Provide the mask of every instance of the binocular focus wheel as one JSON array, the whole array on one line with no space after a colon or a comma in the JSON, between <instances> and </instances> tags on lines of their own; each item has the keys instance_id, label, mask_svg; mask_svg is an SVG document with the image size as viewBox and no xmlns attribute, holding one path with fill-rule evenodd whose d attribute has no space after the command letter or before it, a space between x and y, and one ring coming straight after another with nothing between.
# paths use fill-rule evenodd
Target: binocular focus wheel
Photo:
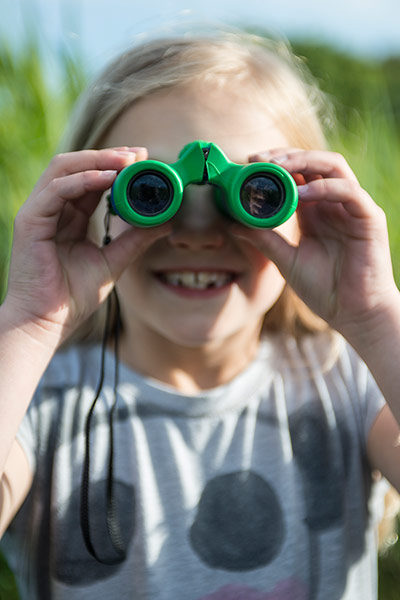
<instances>
[{"instance_id":1,"label":"binocular focus wheel","mask_svg":"<svg viewBox=\"0 0 400 600\"><path fill-rule=\"evenodd\" d=\"M259 172L251 175L243 182L240 188L240 201L241 205L246 212L253 217L261 219L267 219L272 217L279 213L285 203L286 193L285 187L280 178L270 173L264 174Z\"/></svg>"},{"instance_id":2,"label":"binocular focus wheel","mask_svg":"<svg viewBox=\"0 0 400 600\"><path fill-rule=\"evenodd\" d=\"M169 208L172 203L174 195L173 187L168 177L156 170L149 170L140 172L131 179L127 187L126 193L126 197L130 207L138 214L147 217L152 217L163 213Z\"/></svg>"}]
</instances>

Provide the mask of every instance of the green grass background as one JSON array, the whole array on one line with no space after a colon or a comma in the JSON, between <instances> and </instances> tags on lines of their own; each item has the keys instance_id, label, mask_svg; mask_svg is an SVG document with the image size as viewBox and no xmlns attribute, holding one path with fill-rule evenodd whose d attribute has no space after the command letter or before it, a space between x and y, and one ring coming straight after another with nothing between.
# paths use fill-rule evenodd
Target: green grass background
<instances>
[{"instance_id":1,"label":"green grass background","mask_svg":"<svg viewBox=\"0 0 400 600\"><path fill-rule=\"evenodd\" d=\"M79 57L71 56L64 50L52 51L52 68L44 67L37 37L26 36L26 42L18 51L12 50L4 41L0 43L0 298L4 298L12 232L13 218L56 149L72 106L87 79ZM387 216L395 277L398 285L400 281L400 213L399 209L400 167L400 57L373 61L352 57L331 48L304 42L292 44L295 52L303 57L335 108L337 123L330 135L331 146L335 150L343 152L363 185L386 212ZM391 544L379 559L380 582L379 600L400 600L400 542ZM12 574L0 555L0 600L17 600L18 596Z\"/></svg>"}]
</instances>

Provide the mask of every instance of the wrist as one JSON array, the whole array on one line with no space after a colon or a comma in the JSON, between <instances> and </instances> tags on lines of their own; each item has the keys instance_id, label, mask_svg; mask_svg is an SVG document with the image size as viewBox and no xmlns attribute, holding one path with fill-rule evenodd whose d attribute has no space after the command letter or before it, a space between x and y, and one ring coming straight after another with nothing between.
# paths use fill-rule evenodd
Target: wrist
<instances>
[{"instance_id":1,"label":"wrist","mask_svg":"<svg viewBox=\"0 0 400 600\"><path fill-rule=\"evenodd\" d=\"M43 358L52 356L62 342L62 328L49 323L42 319L38 319L26 314L20 314L6 299L0 307L0 335L10 337L27 349L35 350L41 354Z\"/></svg>"},{"instance_id":2,"label":"wrist","mask_svg":"<svg viewBox=\"0 0 400 600\"><path fill-rule=\"evenodd\" d=\"M341 333L354 348L363 360L368 364L379 359L385 360L389 352L396 352L399 357L400 345L400 291L396 288L391 295L387 296L385 301L362 317L342 329Z\"/></svg>"}]
</instances>

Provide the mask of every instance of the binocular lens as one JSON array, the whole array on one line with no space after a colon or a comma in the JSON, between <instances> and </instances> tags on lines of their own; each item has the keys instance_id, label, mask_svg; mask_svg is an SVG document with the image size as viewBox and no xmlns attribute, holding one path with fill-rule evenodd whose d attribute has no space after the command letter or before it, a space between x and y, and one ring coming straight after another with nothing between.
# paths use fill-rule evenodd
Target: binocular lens
<instances>
[{"instance_id":1,"label":"binocular lens","mask_svg":"<svg viewBox=\"0 0 400 600\"><path fill-rule=\"evenodd\" d=\"M246 212L252 216L262 219L271 217L278 213L285 201L285 190L283 185L279 179L270 174L266 175L258 173L248 178L242 185L240 192L240 200L242 205Z\"/></svg>"},{"instance_id":2,"label":"binocular lens","mask_svg":"<svg viewBox=\"0 0 400 600\"><path fill-rule=\"evenodd\" d=\"M141 172L130 181L127 190L127 200L132 209L137 213L144 216L154 216L164 212L171 204L173 197L173 189L169 180L162 174L156 171Z\"/></svg>"}]
</instances>

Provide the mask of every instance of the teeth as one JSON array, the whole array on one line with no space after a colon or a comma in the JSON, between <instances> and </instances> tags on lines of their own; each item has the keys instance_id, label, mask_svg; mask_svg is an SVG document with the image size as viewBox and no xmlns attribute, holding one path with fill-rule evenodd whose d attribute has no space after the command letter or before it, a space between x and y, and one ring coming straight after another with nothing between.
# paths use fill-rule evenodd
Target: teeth
<instances>
[{"instance_id":1,"label":"teeth","mask_svg":"<svg viewBox=\"0 0 400 600\"><path fill-rule=\"evenodd\" d=\"M196 275L197 274L189 272L185 272L177 276L178 277L179 285L181 285L185 287L196 287L197 280Z\"/></svg>"},{"instance_id":2,"label":"teeth","mask_svg":"<svg viewBox=\"0 0 400 600\"><path fill-rule=\"evenodd\" d=\"M170 284L178 286L180 283L180 279L179 275L175 273L172 273L167 277L166 278Z\"/></svg>"},{"instance_id":3,"label":"teeth","mask_svg":"<svg viewBox=\"0 0 400 600\"><path fill-rule=\"evenodd\" d=\"M216 273L212 273L200 272L198 273L197 274L197 282L201 285L208 286L209 284L213 284L217 282L218 275Z\"/></svg>"},{"instance_id":4,"label":"teeth","mask_svg":"<svg viewBox=\"0 0 400 600\"><path fill-rule=\"evenodd\" d=\"M205 272L170 272L162 274L162 279L171 285L189 288L190 289L198 289L219 288L233 280L233 276L227 273Z\"/></svg>"}]
</instances>

